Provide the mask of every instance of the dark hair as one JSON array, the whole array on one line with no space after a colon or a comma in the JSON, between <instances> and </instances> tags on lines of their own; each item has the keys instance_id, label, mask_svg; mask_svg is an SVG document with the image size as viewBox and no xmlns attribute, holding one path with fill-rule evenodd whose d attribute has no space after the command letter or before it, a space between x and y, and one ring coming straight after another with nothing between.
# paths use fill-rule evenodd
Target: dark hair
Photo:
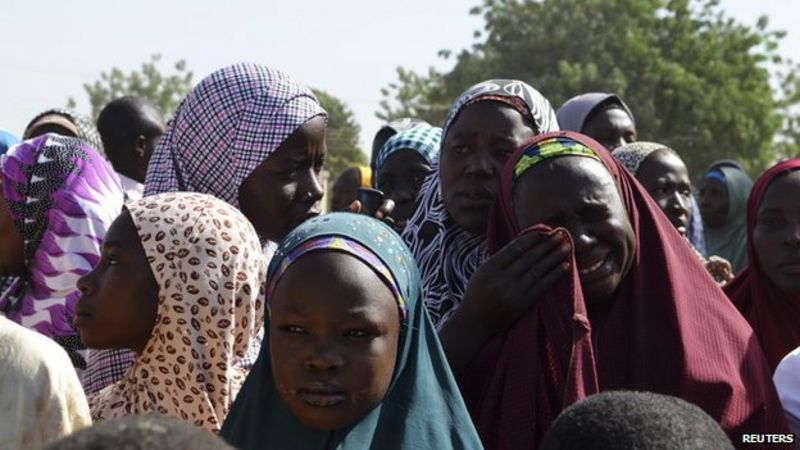
<instances>
[{"instance_id":1,"label":"dark hair","mask_svg":"<svg viewBox=\"0 0 800 450\"><path fill-rule=\"evenodd\" d=\"M132 415L101 423L78 431L46 446L46 450L147 450L151 449L174 450L190 449L195 450L233 450L233 447L204 429L199 428L177 418L152 414L146 415Z\"/></svg>"},{"instance_id":2,"label":"dark hair","mask_svg":"<svg viewBox=\"0 0 800 450\"><path fill-rule=\"evenodd\" d=\"M544 438L541 448L545 450L629 448L656 449L733 449L733 445L718 423L701 409L679 398L647 392L611 391L591 396L569 407L559 415Z\"/></svg>"},{"instance_id":3,"label":"dark hair","mask_svg":"<svg viewBox=\"0 0 800 450\"><path fill-rule=\"evenodd\" d=\"M99 114L97 122L97 127L109 158L114 162L115 157L120 156L114 154L118 149L130 147L138 136L149 138L155 137L163 133L163 115L156 106L148 100L143 98L127 96L116 99L108 103Z\"/></svg>"}]
</instances>

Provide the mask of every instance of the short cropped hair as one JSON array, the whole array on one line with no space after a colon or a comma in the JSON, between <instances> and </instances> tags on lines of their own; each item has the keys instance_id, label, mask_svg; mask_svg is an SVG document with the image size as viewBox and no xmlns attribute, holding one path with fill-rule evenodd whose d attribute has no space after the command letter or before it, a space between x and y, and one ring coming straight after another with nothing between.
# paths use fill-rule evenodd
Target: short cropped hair
<instances>
[{"instance_id":1,"label":"short cropped hair","mask_svg":"<svg viewBox=\"0 0 800 450\"><path fill-rule=\"evenodd\" d=\"M610 391L591 396L567 408L558 416L545 436L541 448L547 450L580 449L584 450L618 448L634 449L706 449L733 450L733 445L718 423L698 407L679 398L648 392Z\"/></svg>"},{"instance_id":2,"label":"short cropped hair","mask_svg":"<svg viewBox=\"0 0 800 450\"><path fill-rule=\"evenodd\" d=\"M146 415L133 415L97 424L91 427L80 430L48 445L45 450L147 450L151 449L174 450L234 450L226 442L205 430L177 418L152 414Z\"/></svg>"}]
</instances>

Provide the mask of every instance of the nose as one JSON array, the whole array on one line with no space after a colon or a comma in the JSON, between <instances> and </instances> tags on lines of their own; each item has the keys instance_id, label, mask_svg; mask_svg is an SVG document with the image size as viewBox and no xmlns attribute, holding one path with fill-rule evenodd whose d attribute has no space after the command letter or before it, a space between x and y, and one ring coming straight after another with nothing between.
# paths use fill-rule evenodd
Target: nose
<instances>
[{"instance_id":1,"label":"nose","mask_svg":"<svg viewBox=\"0 0 800 450\"><path fill-rule=\"evenodd\" d=\"M580 256L589 253L594 246L596 245L597 241L596 237L591 233L588 227L580 225L581 226L572 226L567 228L572 238L576 256L580 259Z\"/></svg>"},{"instance_id":2,"label":"nose","mask_svg":"<svg viewBox=\"0 0 800 450\"><path fill-rule=\"evenodd\" d=\"M96 269L95 269L79 278L76 283L76 288L80 291L82 295L89 295L95 291L94 287L93 278Z\"/></svg>"},{"instance_id":3,"label":"nose","mask_svg":"<svg viewBox=\"0 0 800 450\"><path fill-rule=\"evenodd\" d=\"M676 212L686 213L688 216L688 204L689 200L685 198L680 192L676 190L669 198L669 208Z\"/></svg>"},{"instance_id":4,"label":"nose","mask_svg":"<svg viewBox=\"0 0 800 450\"><path fill-rule=\"evenodd\" d=\"M414 194L411 189L400 189L393 193L392 194L392 200L394 200L396 204L406 204L412 202L415 198Z\"/></svg>"},{"instance_id":5,"label":"nose","mask_svg":"<svg viewBox=\"0 0 800 450\"><path fill-rule=\"evenodd\" d=\"M490 156L487 151L479 150L468 157L465 168L465 173L474 176L493 176L493 165Z\"/></svg>"},{"instance_id":6,"label":"nose","mask_svg":"<svg viewBox=\"0 0 800 450\"><path fill-rule=\"evenodd\" d=\"M317 174L313 169L310 169L307 176L305 177L300 186L300 197L303 201L307 201L315 203L320 200L321 200L324 194L324 190L321 184Z\"/></svg>"},{"instance_id":7,"label":"nose","mask_svg":"<svg viewBox=\"0 0 800 450\"><path fill-rule=\"evenodd\" d=\"M792 247L800 247L800 221L791 226L789 232L784 241L784 245Z\"/></svg>"},{"instance_id":8,"label":"nose","mask_svg":"<svg viewBox=\"0 0 800 450\"><path fill-rule=\"evenodd\" d=\"M327 339L319 339L315 344L306 361L305 365L307 369L314 371L337 371L341 369L344 363L341 353L334 344Z\"/></svg>"}]
</instances>

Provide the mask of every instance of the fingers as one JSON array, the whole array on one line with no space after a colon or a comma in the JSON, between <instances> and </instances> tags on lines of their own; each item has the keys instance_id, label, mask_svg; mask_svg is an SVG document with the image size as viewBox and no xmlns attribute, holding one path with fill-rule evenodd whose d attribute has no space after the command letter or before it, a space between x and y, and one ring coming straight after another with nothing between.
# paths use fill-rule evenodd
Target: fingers
<instances>
[{"instance_id":1,"label":"fingers","mask_svg":"<svg viewBox=\"0 0 800 450\"><path fill-rule=\"evenodd\" d=\"M548 276L552 271L556 270L563 265L569 266L569 257L570 253L569 246L565 243L552 249L537 260L537 262L527 267L523 272L513 275L516 282L515 287L521 294L528 291L535 290L543 292L550 286L545 286L544 289L540 289L542 280Z\"/></svg>"},{"instance_id":2,"label":"fingers","mask_svg":"<svg viewBox=\"0 0 800 450\"><path fill-rule=\"evenodd\" d=\"M361 212L362 206L360 201L358 200L354 200L353 202L349 204L345 210L346 211L353 213L359 214Z\"/></svg>"},{"instance_id":3,"label":"fingers","mask_svg":"<svg viewBox=\"0 0 800 450\"><path fill-rule=\"evenodd\" d=\"M553 285L569 273L570 267L570 263L566 261L562 261L554 266L542 276L535 280L532 276L527 279L527 283L520 283L523 290L518 297L520 302L526 305L526 308L529 308L553 287Z\"/></svg>"},{"instance_id":4,"label":"fingers","mask_svg":"<svg viewBox=\"0 0 800 450\"><path fill-rule=\"evenodd\" d=\"M375 218L382 220L388 218L391 214L395 206L395 202L391 199L386 199L378 210L375 214Z\"/></svg>"},{"instance_id":5,"label":"fingers","mask_svg":"<svg viewBox=\"0 0 800 450\"><path fill-rule=\"evenodd\" d=\"M515 278L519 278L528 275L532 272L537 272L542 275L552 266L561 261L566 261L571 252L571 248L568 242L560 235L554 233L549 236L543 241L529 248L518 258L506 268L509 274Z\"/></svg>"},{"instance_id":6,"label":"fingers","mask_svg":"<svg viewBox=\"0 0 800 450\"><path fill-rule=\"evenodd\" d=\"M516 238L504 247L495 255L487 261L497 268L504 270L519 260L530 248L548 240L555 234L550 236L538 231L532 231L524 234Z\"/></svg>"}]
</instances>

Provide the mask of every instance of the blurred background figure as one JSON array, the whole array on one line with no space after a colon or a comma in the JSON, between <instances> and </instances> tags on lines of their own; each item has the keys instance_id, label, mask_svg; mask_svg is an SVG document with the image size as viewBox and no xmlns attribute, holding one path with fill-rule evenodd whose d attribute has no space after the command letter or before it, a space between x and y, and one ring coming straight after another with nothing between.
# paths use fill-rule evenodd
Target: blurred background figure
<instances>
[{"instance_id":1,"label":"blurred background figure","mask_svg":"<svg viewBox=\"0 0 800 450\"><path fill-rule=\"evenodd\" d=\"M119 176L126 200L137 200L142 197L148 163L158 140L164 132L165 122L161 111L149 100L137 97L127 96L112 101L106 105L99 115L97 125L107 157Z\"/></svg>"}]
</instances>

